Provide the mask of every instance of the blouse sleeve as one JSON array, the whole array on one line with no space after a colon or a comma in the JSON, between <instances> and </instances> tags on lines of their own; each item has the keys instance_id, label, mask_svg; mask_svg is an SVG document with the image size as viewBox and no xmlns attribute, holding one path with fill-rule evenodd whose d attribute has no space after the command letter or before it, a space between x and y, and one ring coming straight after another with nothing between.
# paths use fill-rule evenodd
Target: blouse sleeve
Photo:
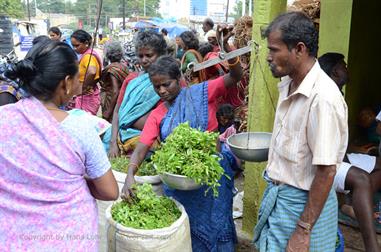
<instances>
[{"instance_id":1,"label":"blouse sleeve","mask_svg":"<svg viewBox=\"0 0 381 252\"><path fill-rule=\"evenodd\" d=\"M100 138L94 127L90 124L88 122L84 117L72 115L69 115L61 124L64 130L75 139L79 142L81 148L81 152L84 153L84 161L85 171L89 178L94 179L98 178L104 175L111 167L110 163Z\"/></svg>"},{"instance_id":2,"label":"blouse sleeve","mask_svg":"<svg viewBox=\"0 0 381 252\"><path fill-rule=\"evenodd\" d=\"M147 119L140 137L140 142L148 146L151 146L159 136L160 134L160 123L163 117L159 114L159 110L160 106L159 106L151 112L151 113Z\"/></svg>"},{"instance_id":3,"label":"blouse sleeve","mask_svg":"<svg viewBox=\"0 0 381 252\"><path fill-rule=\"evenodd\" d=\"M102 143L98 135L95 130L89 130L87 138L88 140L86 152L86 160L85 162L86 172L91 179L95 179L100 177L104 175L111 167L111 165L108 159L107 155L105 151Z\"/></svg>"},{"instance_id":4,"label":"blouse sleeve","mask_svg":"<svg viewBox=\"0 0 381 252\"><path fill-rule=\"evenodd\" d=\"M84 81L85 77L85 73L87 68L88 63L90 68L90 66L92 66L96 68L95 80L96 79L100 77L100 74L101 66L99 66L98 62L95 56L91 56L91 58L90 59L90 54L86 54L86 56L85 54L80 62L80 81ZM90 60L90 64L89 62Z\"/></svg>"},{"instance_id":5,"label":"blouse sleeve","mask_svg":"<svg viewBox=\"0 0 381 252\"><path fill-rule=\"evenodd\" d=\"M224 76L221 76L216 79L208 81L208 99L210 102L215 100L227 94L227 90L224 84Z\"/></svg>"},{"instance_id":6,"label":"blouse sleeve","mask_svg":"<svg viewBox=\"0 0 381 252\"><path fill-rule=\"evenodd\" d=\"M196 56L191 52L186 52L184 63L182 65L182 72L185 72L189 63L193 62L197 63L198 62Z\"/></svg>"}]
</instances>

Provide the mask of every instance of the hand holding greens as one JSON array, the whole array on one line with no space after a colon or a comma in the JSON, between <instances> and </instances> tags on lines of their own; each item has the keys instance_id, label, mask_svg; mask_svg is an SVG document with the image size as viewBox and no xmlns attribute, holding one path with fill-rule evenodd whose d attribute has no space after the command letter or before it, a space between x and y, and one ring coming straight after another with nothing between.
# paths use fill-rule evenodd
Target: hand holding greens
<instances>
[{"instance_id":1,"label":"hand holding greens","mask_svg":"<svg viewBox=\"0 0 381 252\"><path fill-rule=\"evenodd\" d=\"M157 196L154 192L150 184L143 184L141 185L136 185L136 197L132 198L132 202L122 201L114 204L111 210L112 218L117 222L127 227L130 227L138 229L149 229L149 230L167 227L173 224L181 216L181 212L173 201L167 197L163 196Z\"/></svg>"}]
</instances>

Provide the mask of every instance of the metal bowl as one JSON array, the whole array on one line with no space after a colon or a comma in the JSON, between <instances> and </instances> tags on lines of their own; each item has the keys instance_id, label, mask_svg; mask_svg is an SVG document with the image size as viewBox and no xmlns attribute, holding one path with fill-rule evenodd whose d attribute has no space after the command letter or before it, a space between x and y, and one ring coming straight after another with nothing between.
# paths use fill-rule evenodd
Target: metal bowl
<instances>
[{"instance_id":1,"label":"metal bowl","mask_svg":"<svg viewBox=\"0 0 381 252\"><path fill-rule=\"evenodd\" d=\"M175 189L188 191L189 190L194 190L199 189L202 185L196 183L194 180L182 175L178 175L165 172L165 173L159 175L164 184L165 184L171 188Z\"/></svg>"},{"instance_id":2,"label":"metal bowl","mask_svg":"<svg viewBox=\"0 0 381 252\"><path fill-rule=\"evenodd\" d=\"M260 162L267 161L268 157L269 148L272 134L265 132L245 132L237 134L231 136L227 139L227 143L235 156L242 160L253 162Z\"/></svg>"}]
</instances>

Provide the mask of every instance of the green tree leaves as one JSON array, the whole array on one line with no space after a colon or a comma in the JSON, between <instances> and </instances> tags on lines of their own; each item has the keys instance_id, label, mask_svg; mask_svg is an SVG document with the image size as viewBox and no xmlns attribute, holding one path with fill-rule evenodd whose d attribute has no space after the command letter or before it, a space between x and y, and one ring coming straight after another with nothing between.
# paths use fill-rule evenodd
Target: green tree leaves
<instances>
[{"instance_id":1,"label":"green tree leaves","mask_svg":"<svg viewBox=\"0 0 381 252\"><path fill-rule=\"evenodd\" d=\"M0 15L4 14L10 17L15 18L21 18L25 16L25 14L23 6L21 1L19 0L0 0Z\"/></svg>"}]
</instances>

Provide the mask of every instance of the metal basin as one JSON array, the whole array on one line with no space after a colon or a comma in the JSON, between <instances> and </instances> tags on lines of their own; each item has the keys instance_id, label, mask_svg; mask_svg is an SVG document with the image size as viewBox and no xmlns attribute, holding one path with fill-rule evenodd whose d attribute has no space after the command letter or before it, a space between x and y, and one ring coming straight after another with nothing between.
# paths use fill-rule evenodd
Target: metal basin
<instances>
[{"instance_id":1,"label":"metal basin","mask_svg":"<svg viewBox=\"0 0 381 252\"><path fill-rule=\"evenodd\" d=\"M232 151L239 159L252 162L260 162L267 161L268 157L269 148L272 134L265 132L245 132L237 134L231 136L227 139L227 143Z\"/></svg>"},{"instance_id":2,"label":"metal basin","mask_svg":"<svg viewBox=\"0 0 381 252\"><path fill-rule=\"evenodd\" d=\"M165 173L159 175L164 184L174 189L183 190L194 190L199 189L202 185L196 183L194 180L182 175L178 175L165 172Z\"/></svg>"}]
</instances>

